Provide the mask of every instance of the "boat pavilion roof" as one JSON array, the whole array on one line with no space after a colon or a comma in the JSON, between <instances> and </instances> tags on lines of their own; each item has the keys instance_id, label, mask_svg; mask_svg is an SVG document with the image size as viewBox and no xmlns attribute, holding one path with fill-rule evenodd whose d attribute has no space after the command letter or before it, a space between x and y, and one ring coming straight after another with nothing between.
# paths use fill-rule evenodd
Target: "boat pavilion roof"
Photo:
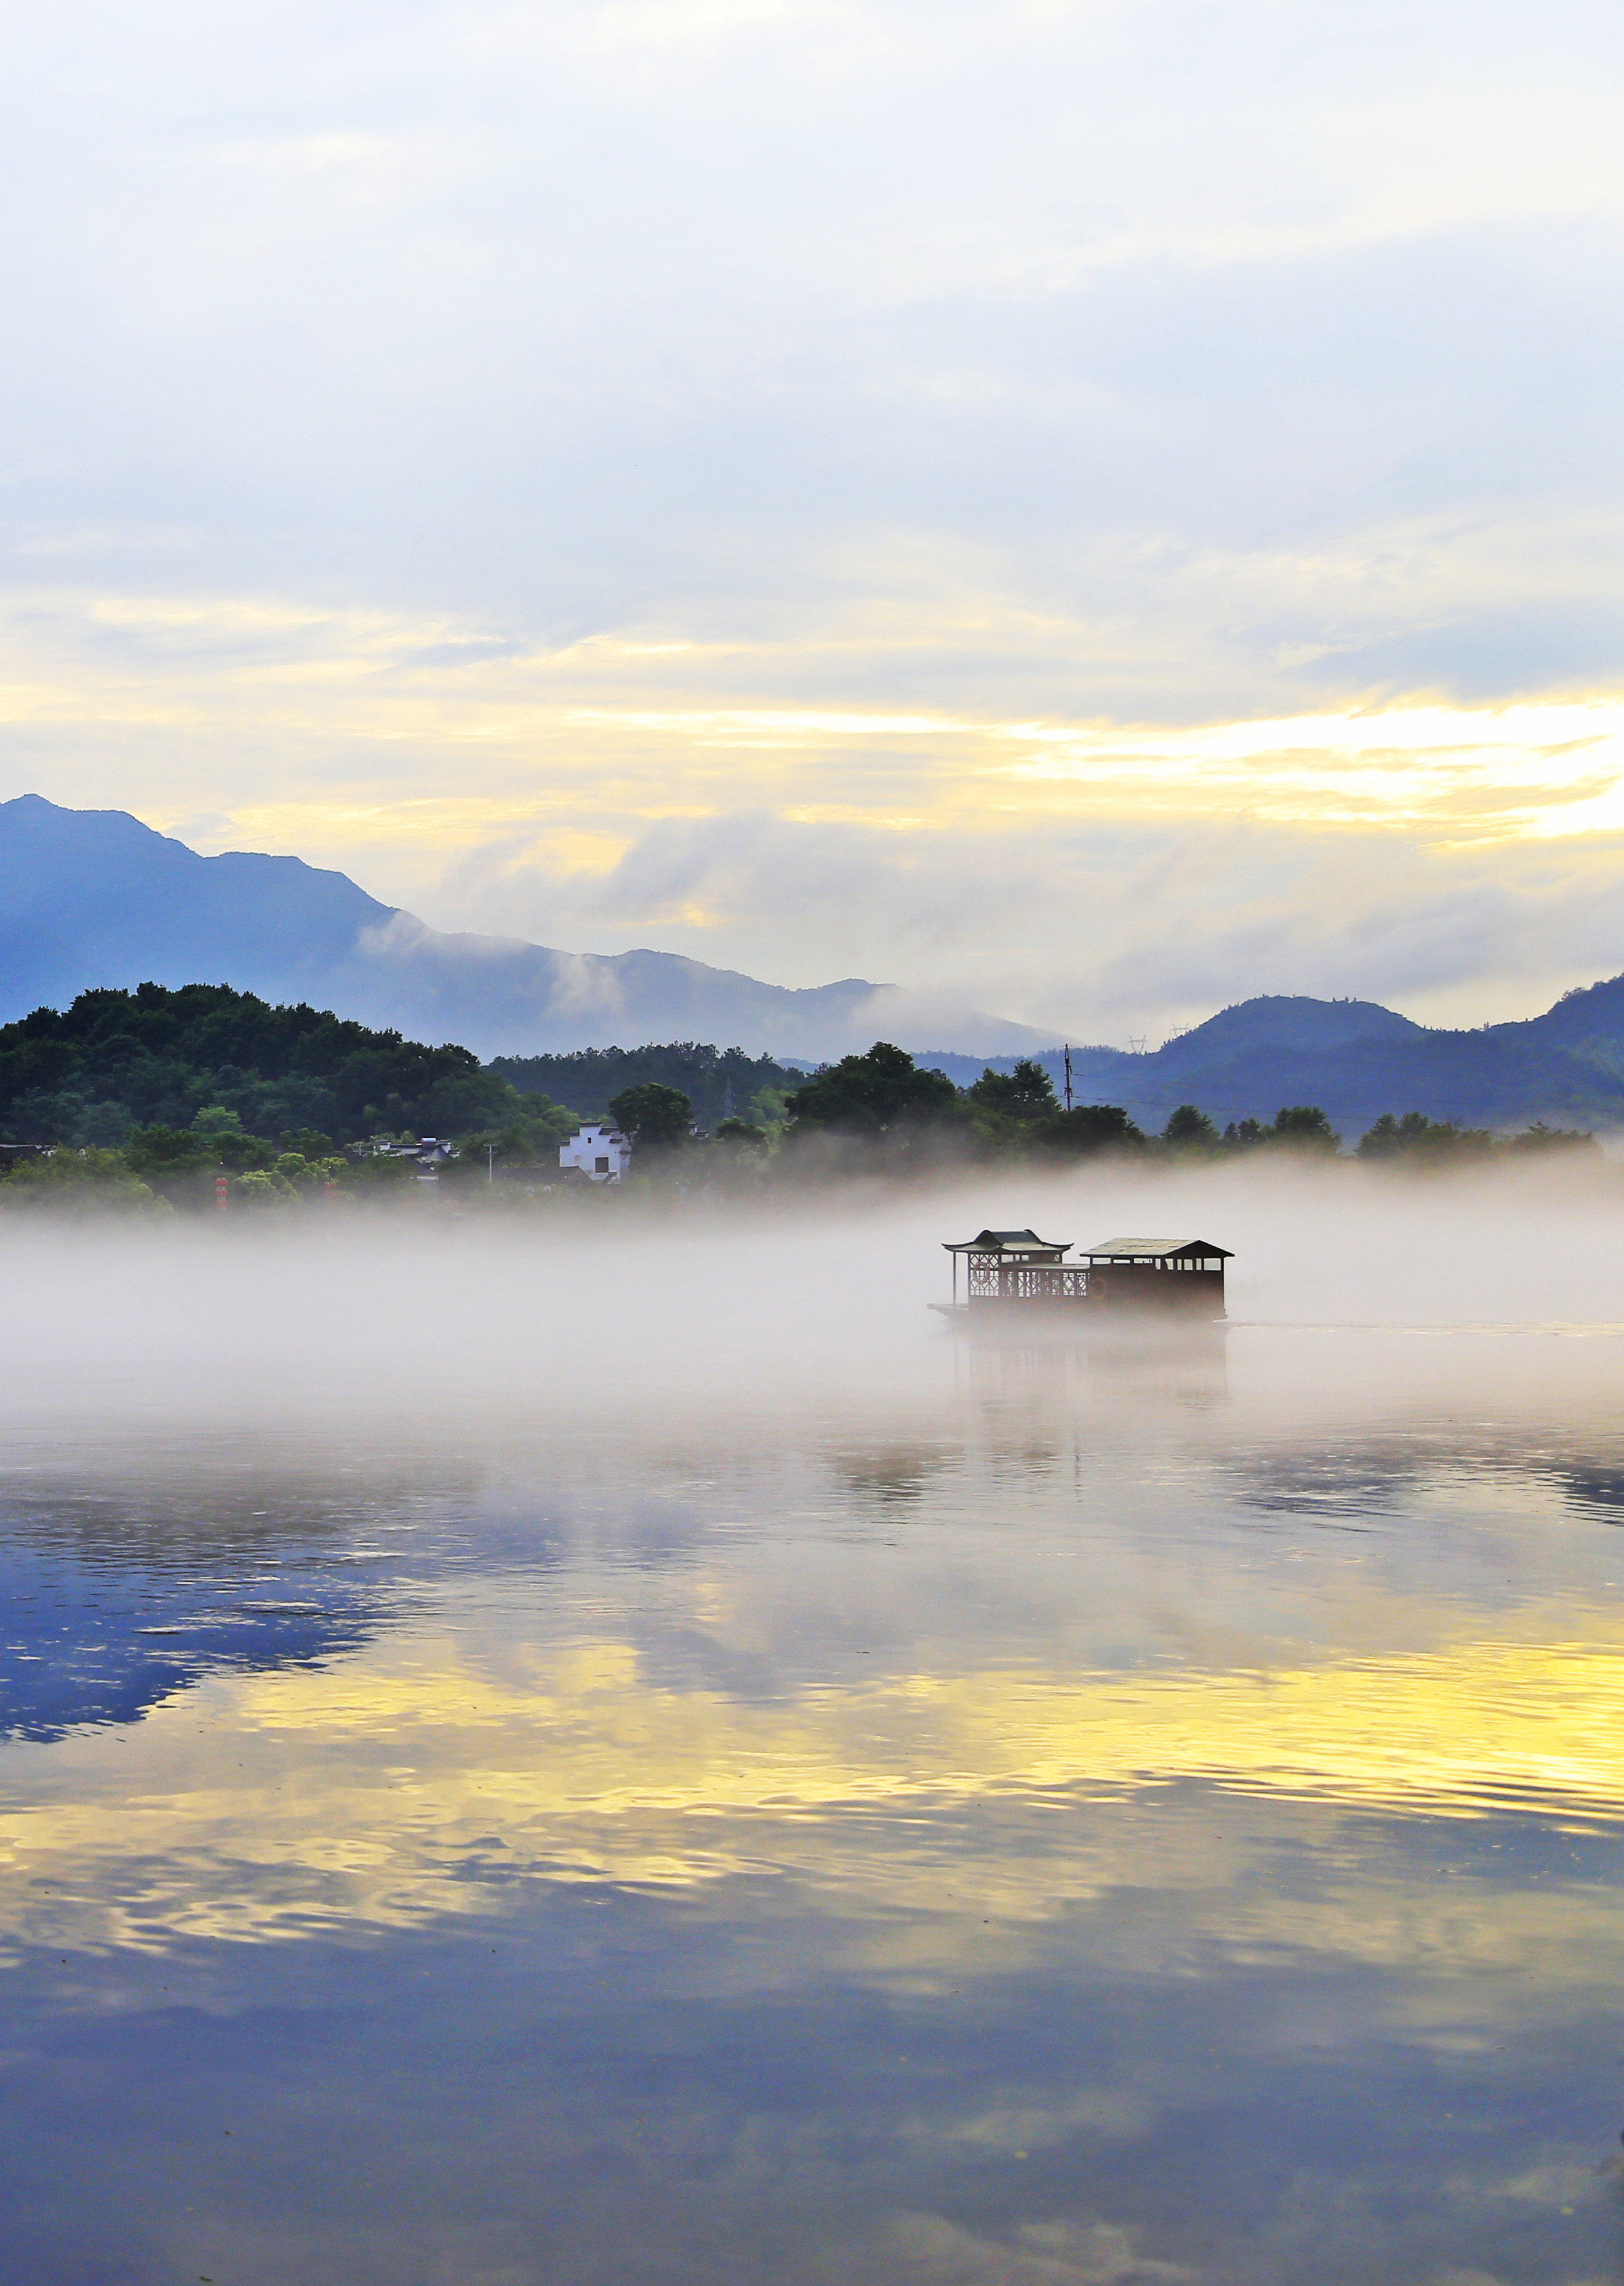
<instances>
[{"instance_id":1,"label":"boat pavilion roof","mask_svg":"<svg viewBox=\"0 0 1624 2286\"><path fill-rule=\"evenodd\" d=\"M1112 1238L1080 1250L1092 1261L1114 1261L1134 1262L1187 1258L1195 1257L1232 1259L1232 1250L1198 1238L1179 1242L1124 1236Z\"/></svg>"},{"instance_id":2,"label":"boat pavilion roof","mask_svg":"<svg viewBox=\"0 0 1624 2286\"><path fill-rule=\"evenodd\" d=\"M955 1253L965 1253L1019 1255L1037 1253L1056 1257L1065 1253L1072 1242L1045 1241L1028 1228L1014 1230L984 1229L972 1241L944 1243L944 1250Z\"/></svg>"}]
</instances>

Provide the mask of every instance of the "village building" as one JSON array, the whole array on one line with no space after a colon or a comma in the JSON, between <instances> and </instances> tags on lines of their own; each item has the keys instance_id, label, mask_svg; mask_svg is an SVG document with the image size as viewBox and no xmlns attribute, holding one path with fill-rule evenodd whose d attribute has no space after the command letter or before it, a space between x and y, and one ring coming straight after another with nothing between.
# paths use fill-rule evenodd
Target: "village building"
<instances>
[{"instance_id":1,"label":"village building","mask_svg":"<svg viewBox=\"0 0 1624 2286\"><path fill-rule=\"evenodd\" d=\"M455 1145L446 1139L426 1137L409 1141L397 1141L386 1137L374 1137L363 1142L352 1143L345 1147L347 1155L357 1159L382 1158L413 1162L418 1168L422 1178L437 1178L441 1168L458 1155Z\"/></svg>"},{"instance_id":2,"label":"village building","mask_svg":"<svg viewBox=\"0 0 1624 2286\"><path fill-rule=\"evenodd\" d=\"M588 1121L558 1148L559 1168L584 1172L595 1183L619 1184L629 1169L632 1151L628 1139L619 1131L602 1122Z\"/></svg>"}]
</instances>

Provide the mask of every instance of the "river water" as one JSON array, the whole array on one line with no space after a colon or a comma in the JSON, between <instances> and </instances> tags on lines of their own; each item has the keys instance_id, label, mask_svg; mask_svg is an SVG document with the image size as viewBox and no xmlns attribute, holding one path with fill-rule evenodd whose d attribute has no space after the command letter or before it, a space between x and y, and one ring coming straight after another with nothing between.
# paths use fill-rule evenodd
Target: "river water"
<instances>
[{"instance_id":1,"label":"river water","mask_svg":"<svg viewBox=\"0 0 1624 2286\"><path fill-rule=\"evenodd\" d=\"M1133 2286L1133 2282L1603 2282L1624 2275L1624 1330L1600 1318L1366 1323L1247 1317L1239 1266L1231 1328L1171 1343L972 1345L938 1329L911 1284L917 1232L846 1242L761 1366L769 1320L732 1279L675 1380L603 1308L519 1310L536 1265L487 1261L483 1346L470 1292L420 1260L415 1316L395 1291L294 1332L296 1278L233 1321L217 1266L193 1265L146 1314L83 1257L75 1305L13 1350L5 1452L0 1781L0 2235L15 2286ZM880 1329L832 1365L841 1294Z\"/></svg>"}]
</instances>

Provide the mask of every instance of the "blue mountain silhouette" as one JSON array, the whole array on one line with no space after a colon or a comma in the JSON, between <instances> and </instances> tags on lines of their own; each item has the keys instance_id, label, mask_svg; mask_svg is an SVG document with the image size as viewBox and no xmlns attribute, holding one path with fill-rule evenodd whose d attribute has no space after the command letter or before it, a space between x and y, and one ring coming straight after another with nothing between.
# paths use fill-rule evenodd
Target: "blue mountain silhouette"
<instances>
[{"instance_id":1,"label":"blue mountain silhouette","mask_svg":"<svg viewBox=\"0 0 1624 2286\"><path fill-rule=\"evenodd\" d=\"M72 811L30 793L0 804L0 1022L44 1005L62 1006L87 987L225 982L277 1002L308 1000L350 1018L434 1043L453 1039L486 1057L695 1037L813 1060L909 1030L907 997L895 988L853 978L805 989L777 986L676 955L642 949L611 956L568 953L509 938L438 932L372 897L342 873L317 869L295 857L240 853L204 856L120 811ZM1043 1044L1044 1034L966 1009L958 1028L966 1045L989 1051Z\"/></svg>"}]
</instances>

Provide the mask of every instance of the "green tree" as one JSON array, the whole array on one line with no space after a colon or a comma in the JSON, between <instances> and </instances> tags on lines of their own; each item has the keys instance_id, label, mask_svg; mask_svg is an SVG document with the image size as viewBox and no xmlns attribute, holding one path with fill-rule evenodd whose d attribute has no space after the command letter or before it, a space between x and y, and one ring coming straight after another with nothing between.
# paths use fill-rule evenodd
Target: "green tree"
<instances>
[{"instance_id":1,"label":"green tree","mask_svg":"<svg viewBox=\"0 0 1624 2286\"><path fill-rule=\"evenodd\" d=\"M330 1154L326 1156L310 1156L296 1151L283 1151L275 1159L268 1171L290 1185L302 1194L308 1195L322 1186L343 1179L349 1163L341 1155Z\"/></svg>"},{"instance_id":2,"label":"green tree","mask_svg":"<svg viewBox=\"0 0 1624 2286\"><path fill-rule=\"evenodd\" d=\"M582 1125L580 1115L540 1092L516 1093L509 1115L501 1123L503 1135L522 1131L529 1135L532 1150L539 1159L548 1158L556 1164L557 1149Z\"/></svg>"},{"instance_id":3,"label":"green tree","mask_svg":"<svg viewBox=\"0 0 1624 2286\"><path fill-rule=\"evenodd\" d=\"M968 1100L980 1110L1006 1118L1033 1120L1050 1115L1059 1109L1052 1082L1044 1068L1032 1060L1020 1060L1007 1075L988 1067L967 1091Z\"/></svg>"},{"instance_id":4,"label":"green tree","mask_svg":"<svg viewBox=\"0 0 1624 2286\"><path fill-rule=\"evenodd\" d=\"M580 1124L572 1115L563 1114L557 1121L532 1118L527 1110L498 1126L477 1131L458 1138L458 1156L442 1170L441 1180L461 1189L497 1179L556 1177L558 1167L558 1145Z\"/></svg>"},{"instance_id":5,"label":"green tree","mask_svg":"<svg viewBox=\"0 0 1624 2286\"><path fill-rule=\"evenodd\" d=\"M1122 1107L1099 1104L1076 1107L1070 1111L1060 1110L1035 1125L1031 1131L1037 1142L1046 1148L1066 1155L1090 1156L1107 1152L1132 1153L1144 1148L1145 1136Z\"/></svg>"},{"instance_id":6,"label":"green tree","mask_svg":"<svg viewBox=\"0 0 1624 2286\"><path fill-rule=\"evenodd\" d=\"M122 1156L131 1172L144 1178L162 1178L218 1167L217 1139L193 1131L155 1126L134 1131L126 1139Z\"/></svg>"},{"instance_id":7,"label":"green tree","mask_svg":"<svg viewBox=\"0 0 1624 2286\"><path fill-rule=\"evenodd\" d=\"M519 1100L505 1082L460 1045L431 1047L304 1005L275 1006L225 986L192 985L172 989L146 982L130 991L108 989L83 993L64 1011L44 1008L0 1029L0 1139L108 1144L133 1129L189 1129L201 1112L267 1139L304 1127L343 1140L359 1139L384 1122L394 1130L452 1133L507 1119Z\"/></svg>"},{"instance_id":8,"label":"green tree","mask_svg":"<svg viewBox=\"0 0 1624 2286\"><path fill-rule=\"evenodd\" d=\"M1316 1106L1282 1107L1278 1113L1267 1139L1294 1150L1319 1152L1332 1155L1341 1149L1341 1138L1332 1128L1323 1109Z\"/></svg>"},{"instance_id":9,"label":"green tree","mask_svg":"<svg viewBox=\"0 0 1624 2286\"><path fill-rule=\"evenodd\" d=\"M721 1120L715 1130L715 1140L736 1154L762 1155L769 1150L769 1139L761 1128L747 1121L733 1118Z\"/></svg>"},{"instance_id":10,"label":"green tree","mask_svg":"<svg viewBox=\"0 0 1624 2286\"><path fill-rule=\"evenodd\" d=\"M1218 1129L1210 1118L1194 1105L1184 1104L1176 1108L1170 1115L1162 1132L1162 1141L1168 1146L1183 1150L1210 1150L1218 1147L1220 1139Z\"/></svg>"},{"instance_id":11,"label":"green tree","mask_svg":"<svg viewBox=\"0 0 1624 2286\"><path fill-rule=\"evenodd\" d=\"M264 1171L273 1164L278 1155L274 1145L263 1137L237 1131L219 1130L209 1138L217 1167L232 1174L242 1174L251 1171Z\"/></svg>"},{"instance_id":12,"label":"green tree","mask_svg":"<svg viewBox=\"0 0 1624 2286\"><path fill-rule=\"evenodd\" d=\"M1418 1166L1456 1164L1470 1159L1486 1157L1494 1147L1488 1131L1466 1130L1453 1122L1432 1122L1419 1111L1410 1111L1396 1118L1391 1114L1382 1115L1358 1143L1357 1156L1367 1162Z\"/></svg>"},{"instance_id":13,"label":"green tree","mask_svg":"<svg viewBox=\"0 0 1624 2286\"><path fill-rule=\"evenodd\" d=\"M820 1128L873 1137L889 1134L900 1125L918 1126L952 1116L960 1108L959 1095L951 1080L940 1072L917 1068L911 1056L891 1043L878 1042L865 1053L850 1055L819 1069L788 1096L786 1108L799 1129Z\"/></svg>"},{"instance_id":14,"label":"green tree","mask_svg":"<svg viewBox=\"0 0 1624 2286\"><path fill-rule=\"evenodd\" d=\"M624 1089L610 1100L609 1109L617 1125L638 1152L669 1151L680 1147L689 1137L693 1119L691 1100L683 1092L658 1082L645 1082Z\"/></svg>"},{"instance_id":15,"label":"green tree","mask_svg":"<svg viewBox=\"0 0 1624 2286\"><path fill-rule=\"evenodd\" d=\"M706 1043L674 1042L629 1048L587 1049L554 1056L493 1059L485 1068L517 1089L527 1100L532 1091L543 1091L558 1102L575 1106L585 1118L603 1116L614 1095L635 1084L655 1081L689 1095L698 1124L710 1130L728 1111L728 1098L762 1124L782 1120L782 1113L765 1112L752 1100L763 1089L792 1090L804 1075L768 1057L751 1058L737 1046L721 1049Z\"/></svg>"},{"instance_id":16,"label":"green tree","mask_svg":"<svg viewBox=\"0 0 1624 2286\"><path fill-rule=\"evenodd\" d=\"M782 1128L788 1121L787 1092L783 1088L773 1085L764 1085L755 1091L749 1101L745 1115L749 1122L765 1130Z\"/></svg>"},{"instance_id":17,"label":"green tree","mask_svg":"<svg viewBox=\"0 0 1624 2286\"><path fill-rule=\"evenodd\" d=\"M214 1123L201 1131L195 1126L185 1129L156 1127L138 1130L126 1138L122 1158L130 1172L153 1186L174 1205L201 1207L212 1202L214 1178L222 1172L233 1177L270 1169L279 1157L275 1145L233 1124Z\"/></svg>"},{"instance_id":18,"label":"green tree","mask_svg":"<svg viewBox=\"0 0 1624 2286\"><path fill-rule=\"evenodd\" d=\"M0 1204L7 1208L55 1209L75 1213L108 1210L125 1212L169 1211L153 1187L130 1172L121 1154L112 1150L61 1148L45 1156L22 1162L0 1181Z\"/></svg>"},{"instance_id":19,"label":"green tree","mask_svg":"<svg viewBox=\"0 0 1624 2286\"><path fill-rule=\"evenodd\" d=\"M1594 1134L1588 1131L1552 1128L1542 1121L1533 1123L1526 1130L1506 1137L1504 1147L1509 1153L1518 1155L1572 1152L1599 1155L1600 1147Z\"/></svg>"},{"instance_id":20,"label":"green tree","mask_svg":"<svg viewBox=\"0 0 1624 2286\"><path fill-rule=\"evenodd\" d=\"M300 1194L294 1183L280 1172L271 1170L255 1170L245 1172L232 1180L229 1202L234 1207L260 1207L287 1205L296 1202Z\"/></svg>"}]
</instances>

